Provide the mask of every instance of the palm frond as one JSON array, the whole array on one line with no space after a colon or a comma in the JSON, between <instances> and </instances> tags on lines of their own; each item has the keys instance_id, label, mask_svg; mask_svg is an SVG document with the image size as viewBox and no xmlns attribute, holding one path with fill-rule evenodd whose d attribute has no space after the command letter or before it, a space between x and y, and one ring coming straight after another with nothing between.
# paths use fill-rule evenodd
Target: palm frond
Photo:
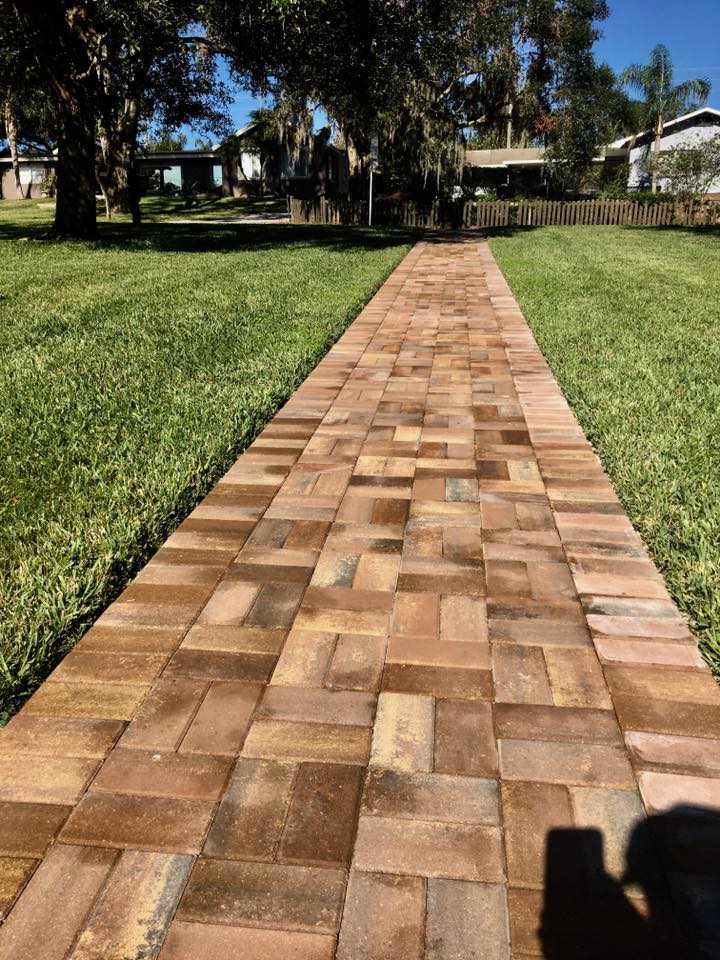
<instances>
[{"instance_id":1,"label":"palm frond","mask_svg":"<svg viewBox=\"0 0 720 960\"><path fill-rule=\"evenodd\" d=\"M671 89L673 85L674 71L671 55L667 47L662 44L658 44L651 50L650 55L649 66L655 79L655 81L661 93Z\"/></svg>"},{"instance_id":2,"label":"palm frond","mask_svg":"<svg viewBox=\"0 0 720 960\"><path fill-rule=\"evenodd\" d=\"M630 65L619 74L618 80L621 85L633 87L644 94L646 89L648 77L648 67L645 65L635 63Z\"/></svg>"},{"instance_id":3,"label":"palm frond","mask_svg":"<svg viewBox=\"0 0 720 960\"><path fill-rule=\"evenodd\" d=\"M711 84L705 79L700 78L684 81L676 86L673 91L682 102L685 109L695 109L705 105L710 94Z\"/></svg>"}]
</instances>

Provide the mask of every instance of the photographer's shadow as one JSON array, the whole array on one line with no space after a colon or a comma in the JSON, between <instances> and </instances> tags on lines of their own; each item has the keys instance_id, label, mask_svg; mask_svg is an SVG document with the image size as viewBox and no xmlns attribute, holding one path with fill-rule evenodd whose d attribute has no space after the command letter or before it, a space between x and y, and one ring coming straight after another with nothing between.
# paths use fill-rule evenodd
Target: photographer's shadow
<instances>
[{"instance_id":1,"label":"photographer's shadow","mask_svg":"<svg viewBox=\"0 0 720 960\"><path fill-rule=\"evenodd\" d=\"M716 811L687 805L637 823L627 847L625 869L621 877L610 875L605 868L602 832L596 829L556 829L549 832L546 842L544 902L539 933L544 960L690 960L717 955L701 952L699 944L720 941L720 820Z\"/></svg>"}]
</instances>

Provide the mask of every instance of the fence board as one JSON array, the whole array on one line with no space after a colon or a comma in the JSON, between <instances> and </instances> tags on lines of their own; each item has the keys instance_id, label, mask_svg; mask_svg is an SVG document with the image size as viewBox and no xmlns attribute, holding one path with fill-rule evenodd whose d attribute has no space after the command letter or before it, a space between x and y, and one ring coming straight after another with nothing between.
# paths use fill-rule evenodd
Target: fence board
<instances>
[{"instance_id":1,"label":"fence board","mask_svg":"<svg viewBox=\"0 0 720 960\"><path fill-rule=\"evenodd\" d=\"M517 201L484 200L461 202L436 200L426 205L409 202L391 202L379 200L374 204L374 222L409 227L442 228L462 226L471 230L503 226L596 225L654 226L685 225L690 226L717 225L720 221L720 200L703 200L688 204L660 200L648 202L604 199L577 201L539 200ZM292 196L289 200L290 220L294 223L323 224L367 224L368 208L367 201L334 200L323 197L308 200Z\"/></svg>"}]
</instances>

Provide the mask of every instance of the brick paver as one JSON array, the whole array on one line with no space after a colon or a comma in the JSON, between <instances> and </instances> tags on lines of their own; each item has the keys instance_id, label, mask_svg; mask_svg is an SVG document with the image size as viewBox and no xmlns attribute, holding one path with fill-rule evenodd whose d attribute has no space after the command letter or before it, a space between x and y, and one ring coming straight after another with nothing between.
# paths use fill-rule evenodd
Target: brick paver
<instances>
[{"instance_id":1,"label":"brick paver","mask_svg":"<svg viewBox=\"0 0 720 960\"><path fill-rule=\"evenodd\" d=\"M430 237L418 245L266 429L0 735L0 959L5 960L252 960L271 957L305 960L511 960L720 956L720 693L544 360L484 241Z\"/></svg>"}]
</instances>

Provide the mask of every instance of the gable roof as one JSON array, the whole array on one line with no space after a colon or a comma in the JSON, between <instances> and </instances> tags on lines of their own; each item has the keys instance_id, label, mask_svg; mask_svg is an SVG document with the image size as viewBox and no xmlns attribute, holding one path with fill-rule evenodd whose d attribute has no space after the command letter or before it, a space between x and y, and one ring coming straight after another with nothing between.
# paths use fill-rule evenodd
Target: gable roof
<instances>
[{"instance_id":1,"label":"gable roof","mask_svg":"<svg viewBox=\"0 0 720 960\"><path fill-rule=\"evenodd\" d=\"M664 130L668 130L677 125L686 124L703 116L716 121L720 126L720 110L709 107L703 107L696 110L671 120L665 122L664 126ZM653 131L649 130L644 130L630 136L626 136L615 141L608 146L614 149L620 149L627 148L646 135L652 135Z\"/></svg>"},{"instance_id":2,"label":"gable roof","mask_svg":"<svg viewBox=\"0 0 720 960\"><path fill-rule=\"evenodd\" d=\"M237 140L241 140L256 129L260 125L258 120L248 122L242 127L238 129L232 134L226 138L223 142L215 144L212 149L217 152L223 145L223 143L234 139Z\"/></svg>"}]
</instances>

